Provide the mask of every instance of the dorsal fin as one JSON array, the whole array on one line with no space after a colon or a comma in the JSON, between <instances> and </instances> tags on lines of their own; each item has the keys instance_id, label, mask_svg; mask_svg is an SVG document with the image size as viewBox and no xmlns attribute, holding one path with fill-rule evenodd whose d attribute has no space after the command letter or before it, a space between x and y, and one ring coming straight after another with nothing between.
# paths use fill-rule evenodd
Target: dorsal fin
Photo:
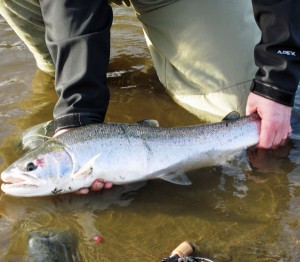
<instances>
[{"instance_id":1,"label":"dorsal fin","mask_svg":"<svg viewBox=\"0 0 300 262\"><path fill-rule=\"evenodd\" d=\"M147 119L139 121L138 120L137 124L148 126L159 127L159 122L157 120L153 119Z\"/></svg>"},{"instance_id":2,"label":"dorsal fin","mask_svg":"<svg viewBox=\"0 0 300 262\"><path fill-rule=\"evenodd\" d=\"M239 118L240 118L240 114L238 112L234 111L233 111L229 113L223 118L222 122L223 121L230 121L235 120Z\"/></svg>"},{"instance_id":3,"label":"dorsal fin","mask_svg":"<svg viewBox=\"0 0 300 262\"><path fill-rule=\"evenodd\" d=\"M176 172L161 176L160 178L163 180L170 182L174 184L181 185L190 185L192 184L190 180L189 179L186 174L181 171L178 171Z\"/></svg>"}]
</instances>

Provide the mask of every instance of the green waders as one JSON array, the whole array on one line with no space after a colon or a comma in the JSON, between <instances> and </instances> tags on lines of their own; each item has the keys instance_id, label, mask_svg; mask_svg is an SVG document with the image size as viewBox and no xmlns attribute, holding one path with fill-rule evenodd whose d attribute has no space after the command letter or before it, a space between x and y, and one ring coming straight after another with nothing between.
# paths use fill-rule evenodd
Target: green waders
<instances>
[{"instance_id":1,"label":"green waders","mask_svg":"<svg viewBox=\"0 0 300 262\"><path fill-rule=\"evenodd\" d=\"M250 86L257 70L254 61L254 48L260 38L260 32L254 19L251 1L245 0L233 0L229 1L215 0L132 0L132 3L136 9L138 18L142 23L147 41L159 79L176 102L192 113L203 119L212 120L219 120L232 111L236 111L244 115Z\"/></svg>"}]
</instances>

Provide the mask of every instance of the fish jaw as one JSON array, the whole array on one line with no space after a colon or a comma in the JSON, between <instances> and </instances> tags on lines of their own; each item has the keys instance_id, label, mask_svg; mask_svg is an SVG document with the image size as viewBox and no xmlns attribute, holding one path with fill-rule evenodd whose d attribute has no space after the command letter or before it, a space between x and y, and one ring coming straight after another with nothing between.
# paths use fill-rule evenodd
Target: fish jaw
<instances>
[{"instance_id":1,"label":"fish jaw","mask_svg":"<svg viewBox=\"0 0 300 262\"><path fill-rule=\"evenodd\" d=\"M2 172L1 176L2 182L1 189L5 194L18 197L30 197L39 196L54 195L63 193L67 193L67 190L62 190L58 189L56 183L50 179L44 180L39 179L39 178L32 175L24 172L20 172L18 168L13 167Z\"/></svg>"},{"instance_id":2,"label":"fish jaw","mask_svg":"<svg viewBox=\"0 0 300 262\"><path fill-rule=\"evenodd\" d=\"M87 181L87 179L81 179L80 177L76 179L67 176L63 179L58 177L53 177L42 179L31 174L20 170L18 166L12 165L1 173L1 178L2 182L1 189L5 194L18 197L32 197L54 195L68 193L76 191L81 188L84 184L88 183L90 187L93 181Z\"/></svg>"},{"instance_id":3,"label":"fish jaw","mask_svg":"<svg viewBox=\"0 0 300 262\"><path fill-rule=\"evenodd\" d=\"M57 185L62 183L66 184L70 178L70 175L74 166L71 153L61 144L54 140L49 140L39 147L27 153L1 173L1 179L3 183L1 187L2 191L8 195L29 197L32 196L40 196L57 194L63 191L57 189ZM69 192L66 189L64 193Z\"/></svg>"},{"instance_id":4,"label":"fish jaw","mask_svg":"<svg viewBox=\"0 0 300 262\"><path fill-rule=\"evenodd\" d=\"M30 197L35 196L41 196L41 194L40 193L36 191L37 186L33 184L29 184L22 182L18 182L20 183L13 183L11 184L7 183L3 183L1 186L1 190L5 193L9 195L16 196Z\"/></svg>"},{"instance_id":5,"label":"fish jaw","mask_svg":"<svg viewBox=\"0 0 300 262\"><path fill-rule=\"evenodd\" d=\"M50 184L48 183L44 183L44 185L40 182L38 178L35 177L28 174L19 172L16 168L11 168L13 169L3 171L1 175L1 178L3 182L1 186L1 190L5 193L9 195L18 196L31 196L40 195L43 189L44 188Z\"/></svg>"},{"instance_id":6,"label":"fish jaw","mask_svg":"<svg viewBox=\"0 0 300 262\"><path fill-rule=\"evenodd\" d=\"M67 192L60 191L53 185L48 185L50 184L44 185L39 185L39 186L32 184L20 183L10 184L6 184L6 183L1 185L1 190L8 195L18 197L36 197L54 195L58 194L67 193ZM53 188L53 190L49 192L49 188Z\"/></svg>"},{"instance_id":7,"label":"fish jaw","mask_svg":"<svg viewBox=\"0 0 300 262\"><path fill-rule=\"evenodd\" d=\"M1 176L2 182L1 189L5 194L17 197L34 197L54 195L63 194L67 193L74 192L80 189L84 183L88 183L87 187L91 185L93 181L88 181L84 178L83 182L81 178L75 179L70 178L62 180L45 179L45 180L33 176L23 172L20 172L18 168L10 168L2 172Z\"/></svg>"}]
</instances>

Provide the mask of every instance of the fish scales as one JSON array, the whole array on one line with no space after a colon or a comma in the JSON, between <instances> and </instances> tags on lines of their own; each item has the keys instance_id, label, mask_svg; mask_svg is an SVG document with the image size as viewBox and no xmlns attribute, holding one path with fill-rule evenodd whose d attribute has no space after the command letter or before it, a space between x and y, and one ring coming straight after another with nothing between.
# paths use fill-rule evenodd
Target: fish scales
<instances>
[{"instance_id":1,"label":"fish scales","mask_svg":"<svg viewBox=\"0 0 300 262\"><path fill-rule=\"evenodd\" d=\"M118 123L89 125L73 129L47 141L39 147L27 153L4 171L1 175L3 182L2 189L5 193L18 196L31 196L73 192L83 187L88 187L95 179L100 178L115 184L126 184L149 179L162 178L170 181L170 175L178 178L180 173L200 167L215 165L221 165L232 158L237 152L258 142L260 127L260 118L256 115L240 118L240 119L205 125L166 128L133 124L124 124Z\"/></svg>"}]
</instances>

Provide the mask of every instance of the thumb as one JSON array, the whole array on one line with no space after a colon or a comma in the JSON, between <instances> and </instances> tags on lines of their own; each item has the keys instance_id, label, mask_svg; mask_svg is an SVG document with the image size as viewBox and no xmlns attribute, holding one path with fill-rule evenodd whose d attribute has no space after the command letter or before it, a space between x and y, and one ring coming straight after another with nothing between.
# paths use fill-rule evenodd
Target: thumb
<instances>
[{"instance_id":1,"label":"thumb","mask_svg":"<svg viewBox=\"0 0 300 262\"><path fill-rule=\"evenodd\" d=\"M130 5L130 0L125 0L123 1L128 8Z\"/></svg>"},{"instance_id":2,"label":"thumb","mask_svg":"<svg viewBox=\"0 0 300 262\"><path fill-rule=\"evenodd\" d=\"M247 100L246 109L246 115L249 115L253 113L257 112L256 99L254 98L258 95L254 95L256 94L250 92Z\"/></svg>"}]
</instances>

